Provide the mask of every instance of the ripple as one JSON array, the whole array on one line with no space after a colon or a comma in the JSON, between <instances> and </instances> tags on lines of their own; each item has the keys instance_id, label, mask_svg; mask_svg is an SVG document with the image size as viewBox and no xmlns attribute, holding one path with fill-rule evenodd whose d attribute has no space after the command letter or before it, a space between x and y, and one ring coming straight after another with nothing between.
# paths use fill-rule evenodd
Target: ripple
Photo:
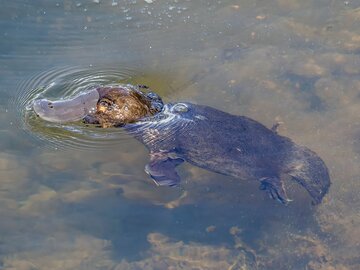
<instances>
[{"instance_id":1,"label":"ripple","mask_svg":"<svg viewBox=\"0 0 360 270\"><path fill-rule=\"evenodd\" d=\"M68 98L95 86L111 84L127 83L132 79L134 72L130 69L106 68L90 67L86 68L78 67L66 67L62 68L56 68L48 70L20 83L18 87L18 94L12 105L13 109L17 115L17 120L14 124L21 130L36 140L42 147L60 150L71 149L85 150L108 149L112 148L117 144L119 145L130 138L123 130L118 128L110 129L104 129L88 126L80 122L68 123L53 123L45 121L36 116L32 108L33 101L40 98L44 98L56 100L60 99L64 97Z\"/></svg>"}]
</instances>

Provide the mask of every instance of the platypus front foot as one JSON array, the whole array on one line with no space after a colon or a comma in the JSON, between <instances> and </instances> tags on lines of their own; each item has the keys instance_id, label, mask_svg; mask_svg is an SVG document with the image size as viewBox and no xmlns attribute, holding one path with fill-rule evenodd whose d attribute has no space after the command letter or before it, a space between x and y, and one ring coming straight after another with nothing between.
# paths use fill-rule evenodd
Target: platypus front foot
<instances>
[{"instance_id":1,"label":"platypus front foot","mask_svg":"<svg viewBox=\"0 0 360 270\"><path fill-rule=\"evenodd\" d=\"M184 162L184 160L176 157L172 157L171 152L150 152L150 161L145 167L145 172L150 175L154 182L159 186L177 186L180 182L180 178L178 174L175 169L178 165Z\"/></svg>"}]
</instances>

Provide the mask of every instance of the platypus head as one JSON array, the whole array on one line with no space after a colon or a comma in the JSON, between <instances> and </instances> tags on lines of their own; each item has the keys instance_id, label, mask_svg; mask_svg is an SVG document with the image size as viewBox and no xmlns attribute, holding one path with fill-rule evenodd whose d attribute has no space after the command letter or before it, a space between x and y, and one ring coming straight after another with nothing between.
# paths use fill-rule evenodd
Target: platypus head
<instances>
[{"instance_id":1,"label":"platypus head","mask_svg":"<svg viewBox=\"0 0 360 270\"><path fill-rule=\"evenodd\" d=\"M156 94L152 92L145 93L129 85L124 86L108 87L97 88L99 95L99 99L96 106L96 112L88 114L84 118L85 123L98 124L103 128L121 126L126 124L135 122L142 118L152 116L161 111L163 107L163 103L160 97Z\"/></svg>"},{"instance_id":2,"label":"platypus head","mask_svg":"<svg viewBox=\"0 0 360 270\"><path fill-rule=\"evenodd\" d=\"M70 99L55 101L51 101L44 99L35 101L33 107L36 114L43 119L52 122L69 122L83 119L84 123L99 125L104 128L110 127L121 126L126 124L135 122L145 117L149 117L161 111L163 107L163 103L160 97L156 94L152 92L142 92L136 87L129 85L117 85L113 86L99 87L80 94L74 98Z\"/></svg>"}]
</instances>

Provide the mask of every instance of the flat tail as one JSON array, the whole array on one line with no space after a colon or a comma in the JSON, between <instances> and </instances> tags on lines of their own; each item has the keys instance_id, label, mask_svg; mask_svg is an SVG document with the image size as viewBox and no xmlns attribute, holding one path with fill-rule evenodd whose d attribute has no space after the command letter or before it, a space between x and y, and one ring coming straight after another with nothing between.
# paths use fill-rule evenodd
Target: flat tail
<instances>
[{"instance_id":1,"label":"flat tail","mask_svg":"<svg viewBox=\"0 0 360 270\"><path fill-rule=\"evenodd\" d=\"M315 205L320 204L327 193L331 185L329 173L327 167L323 161L316 153L305 147L300 146L296 146L295 151L295 157L293 162L289 164L289 170L288 174L297 182L306 189L312 198L312 203Z\"/></svg>"}]
</instances>

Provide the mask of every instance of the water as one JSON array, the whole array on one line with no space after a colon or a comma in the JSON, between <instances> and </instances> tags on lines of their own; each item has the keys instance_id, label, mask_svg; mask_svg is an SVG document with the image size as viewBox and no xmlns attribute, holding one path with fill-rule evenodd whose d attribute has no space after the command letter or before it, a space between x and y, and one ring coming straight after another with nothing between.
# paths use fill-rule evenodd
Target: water
<instances>
[{"instance_id":1,"label":"water","mask_svg":"<svg viewBox=\"0 0 360 270\"><path fill-rule=\"evenodd\" d=\"M231 1L143 1L139 0L57 1L16 1L1 1L0 22L0 149L0 269L304 269L360 269L360 186L359 181L360 127L358 117L360 110L360 41L360 4L356 1L309 0ZM147 150L137 141L118 130L104 131L90 129L77 125L52 126L33 118L28 110L29 100L41 94L54 97L72 93L86 84L99 83L139 83L148 85L168 101L188 101L212 106L231 113L249 116L270 127L281 120L280 133L317 152L327 164L333 184L324 202L319 207L311 207L306 193L293 184L288 192L296 200L286 208L271 200L258 189L258 183L242 181L202 170L187 164L181 166L179 172L183 179L182 188L159 188L154 185L143 170L148 160Z\"/></svg>"}]
</instances>

